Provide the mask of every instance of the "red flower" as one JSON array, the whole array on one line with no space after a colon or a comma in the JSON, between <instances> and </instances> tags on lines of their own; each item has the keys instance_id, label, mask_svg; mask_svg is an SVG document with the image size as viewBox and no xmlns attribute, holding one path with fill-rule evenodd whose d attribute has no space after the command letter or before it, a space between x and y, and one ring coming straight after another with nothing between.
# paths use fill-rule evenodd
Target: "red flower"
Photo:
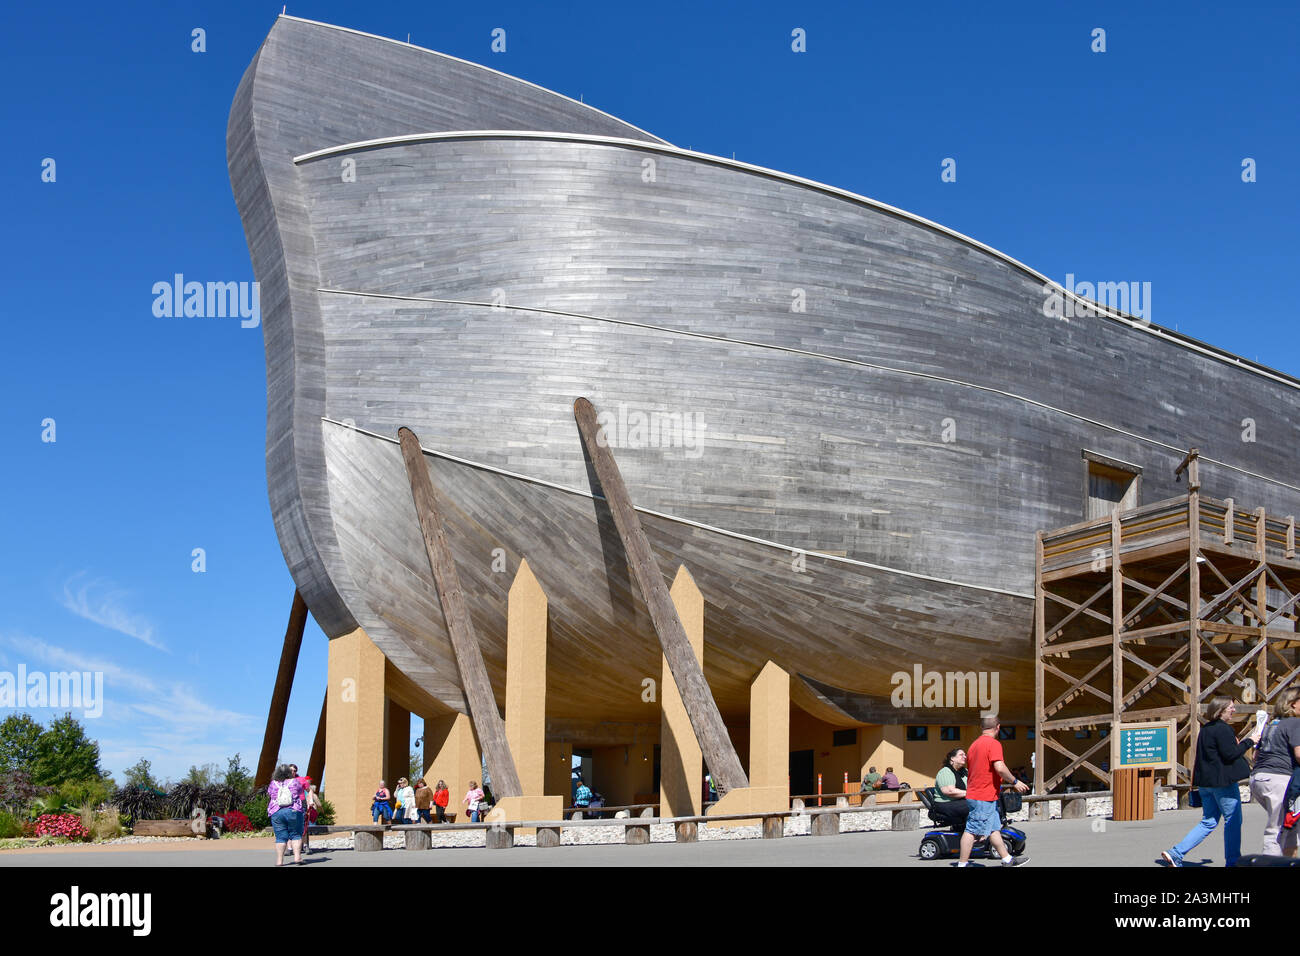
<instances>
[{"instance_id":1,"label":"red flower","mask_svg":"<svg viewBox=\"0 0 1300 956\"><path fill-rule=\"evenodd\" d=\"M238 810L232 810L220 815L224 820L224 830L227 832L251 832L255 829L247 816Z\"/></svg>"},{"instance_id":2,"label":"red flower","mask_svg":"<svg viewBox=\"0 0 1300 956\"><path fill-rule=\"evenodd\" d=\"M34 833L38 837L50 836L63 837L71 839L90 839L90 834L83 825L80 817L75 814L43 814L36 820Z\"/></svg>"}]
</instances>

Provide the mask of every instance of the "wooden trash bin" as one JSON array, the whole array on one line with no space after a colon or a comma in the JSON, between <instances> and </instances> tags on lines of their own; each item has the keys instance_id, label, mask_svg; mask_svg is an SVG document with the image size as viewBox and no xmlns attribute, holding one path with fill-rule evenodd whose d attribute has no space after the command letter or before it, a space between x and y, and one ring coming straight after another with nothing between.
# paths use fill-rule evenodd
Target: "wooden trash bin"
<instances>
[{"instance_id":1,"label":"wooden trash bin","mask_svg":"<svg viewBox=\"0 0 1300 956\"><path fill-rule=\"evenodd\" d=\"M1112 820L1119 821L1152 820L1154 813L1154 770L1150 768L1122 768L1115 771L1114 775Z\"/></svg>"}]
</instances>

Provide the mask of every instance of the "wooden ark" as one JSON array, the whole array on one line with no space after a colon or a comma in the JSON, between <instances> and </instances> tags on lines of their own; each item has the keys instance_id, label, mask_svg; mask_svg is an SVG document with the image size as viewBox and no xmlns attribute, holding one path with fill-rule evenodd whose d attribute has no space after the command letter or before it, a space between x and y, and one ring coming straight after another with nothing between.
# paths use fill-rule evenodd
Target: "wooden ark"
<instances>
[{"instance_id":1,"label":"wooden ark","mask_svg":"<svg viewBox=\"0 0 1300 956\"><path fill-rule=\"evenodd\" d=\"M750 682L769 658L795 676L795 702L833 724L939 719L889 702L897 671L998 671L1003 720L1032 720L1035 533L1081 522L1098 487L1148 502L1181 494L1173 469L1195 444L1207 490L1285 516L1299 508L1297 380L1180 334L1118 313L1048 317L1044 303L1062 290L1028 267L956 232L869 199L783 173L681 149L601 111L478 65L356 31L280 16L247 71L233 102L227 137L230 174L261 292L268 389L267 477L272 510L287 565L312 614L331 638L361 626L392 663L451 710L466 707L415 516L396 432L407 425L419 436L494 693L504 696L506 589L525 556L550 599L549 718L575 742L605 722L646 720L642 680L660 675L661 653L605 501L597 496L572 409L582 395L597 408L659 565L668 577L685 564L707 599L704 671L724 717L745 720Z\"/></svg>"}]
</instances>

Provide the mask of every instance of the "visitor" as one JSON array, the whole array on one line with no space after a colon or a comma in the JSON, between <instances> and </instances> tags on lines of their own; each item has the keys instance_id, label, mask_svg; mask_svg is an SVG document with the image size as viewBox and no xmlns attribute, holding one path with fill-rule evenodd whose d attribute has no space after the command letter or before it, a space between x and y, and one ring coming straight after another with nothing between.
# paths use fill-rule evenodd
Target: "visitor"
<instances>
[{"instance_id":1,"label":"visitor","mask_svg":"<svg viewBox=\"0 0 1300 956\"><path fill-rule=\"evenodd\" d=\"M372 804L372 823L378 823L380 816L383 816L385 825L391 823L392 817L392 809L389 803L391 796L385 781L381 779L379 787L375 793Z\"/></svg>"},{"instance_id":2,"label":"visitor","mask_svg":"<svg viewBox=\"0 0 1300 956\"><path fill-rule=\"evenodd\" d=\"M1245 740L1239 742L1228 722L1236 712L1235 702L1227 696L1217 696L1211 702L1206 713L1206 722L1200 730L1192 783L1199 791L1202 802L1202 818L1174 848L1161 852L1162 864L1175 867L1183 866L1185 856L1214 831L1221 816L1225 822L1224 833L1225 866L1232 867L1239 857L1242 815L1238 782L1251 774L1245 755L1260 739L1260 731L1257 727Z\"/></svg>"},{"instance_id":3,"label":"visitor","mask_svg":"<svg viewBox=\"0 0 1300 956\"><path fill-rule=\"evenodd\" d=\"M878 773L875 766L870 766L869 771L862 777L861 792L864 793L880 789L880 783L882 775Z\"/></svg>"},{"instance_id":4,"label":"visitor","mask_svg":"<svg viewBox=\"0 0 1300 956\"><path fill-rule=\"evenodd\" d=\"M965 794L969 809L961 839L958 867L966 867L976 839L988 838L990 851L995 852L1003 866L1019 866L1029 862L1029 858L1024 856L1013 858L1007 850L1001 834L1001 815L998 803L1000 781L1012 784L1019 793L1029 792L1029 786L1013 776L1004 761L1003 748L997 736L1001 725L996 716L987 716L981 719L981 735L967 751L968 778Z\"/></svg>"},{"instance_id":5,"label":"visitor","mask_svg":"<svg viewBox=\"0 0 1300 956\"><path fill-rule=\"evenodd\" d=\"M462 801L466 806L472 823L481 823L480 806L484 798L484 793L477 781L471 780L466 794Z\"/></svg>"},{"instance_id":6,"label":"visitor","mask_svg":"<svg viewBox=\"0 0 1300 956\"><path fill-rule=\"evenodd\" d=\"M966 798L967 756L963 748L955 748L947 754L935 780L932 815L937 818L937 822L952 826L963 825L970 809Z\"/></svg>"},{"instance_id":7,"label":"visitor","mask_svg":"<svg viewBox=\"0 0 1300 956\"><path fill-rule=\"evenodd\" d=\"M1285 797L1293 770L1300 766L1300 689L1295 689L1277 699L1272 720L1264 727L1257 750L1250 780L1250 796L1265 810L1266 818L1261 854L1274 856L1295 856L1300 830L1283 828L1286 806Z\"/></svg>"},{"instance_id":8,"label":"visitor","mask_svg":"<svg viewBox=\"0 0 1300 956\"><path fill-rule=\"evenodd\" d=\"M580 776L577 781L577 785L573 801L574 807L580 810L584 810L589 807L592 797L592 790L585 783Z\"/></svg>"},{"instance_id":9,"label":"visitor","mask_svg":"<svg viewBox=\"0 0 1300 956\"><path fill-rule=\"evenodd\" d=\"M433 802L433 792L428 786L425 780L422 778L417 780L414 795L414 800L419 822L428 823L432 822L430 809Z\"/></svg>"},{"instance_id":10,"label":"visitor","mask_svg":"<svg viewBox=\"0 0 1300 956\"><path fill-rule=\"evenodd\" d=\"M302 864L302 838L304 822L303 788L288 764L281 764L273 774L273 779L268 788L268 810L274 834L276 849L276 866L283 866L286 844L291 848L295 864Z\"/></svg>"},{"instance_id":11,"label":"visitor","mask_svg":"<svg viewBox=\"0 0 1300 956\"><path fill-rule=\"evenodd\" d=\"M316 786L309 777L302 777L302 781L306 781L304 792L304 803L305 811L304 815L303 846L303 851L310 854L310 828L316 821L319 815L320 799Z\"/></svg>"},{"instance_id":12,"label":"visitor","mask_svg":"<svg viewBox=\"0 0 1300 956\"><path fill-rule=\"evenodd\" d=\"M439 779L436 785L433 798L438 823L447 823L447 818L446 811L449 801L449 790L444 780Z\"/></svg>"},{"instance_id":13,"label":"visitor","mask_svg":"<svg viewBox=\"0 0 1300 956\"><path fill-rule=\"evenodd\" d=\"M414 791L407 778L403 777L398 779L398 785L393 795L396 805L392 822L397 825L415 822L415 808Z\"/></svg>"},{"instance_id":14,"label":"visitor","mask_svg":"<svg viewBox=\"0 0 1300 956\"><path fill-rule=\"evenodd\" d=\"M887 767L886 771L880 782L881 788L892 791L897 791L900 787L899 779L895 774L892 767Z\"/></svg>"}]
</instances>

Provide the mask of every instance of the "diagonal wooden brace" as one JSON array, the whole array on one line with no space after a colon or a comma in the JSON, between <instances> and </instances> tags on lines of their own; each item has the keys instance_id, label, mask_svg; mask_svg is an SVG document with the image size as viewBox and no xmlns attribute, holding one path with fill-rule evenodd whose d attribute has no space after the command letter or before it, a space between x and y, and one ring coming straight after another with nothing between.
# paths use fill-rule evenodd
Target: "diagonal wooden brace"
<instances>
[{"instance_id":1,"label":"diagonal wooden brace","mask_svg":"<svg viewBox=\"0 0 1300 956\"><path fill-rule=\"evenodd\" d=\"M574 404L574 416L628 558L630 569L642 595L705 760L720 793L749 786L748 781L699 664L693 652L611 451L599 438L599 426L595 409L587 399L579 397Z\"/></svg>"},{"instance_id":2,"label":"diagonal wooden brace","mask_svg":"<svg viewBox=\"0 0 1300 956\"><path fill-rule=\"evenodd\" d=\"M487 763L493 795L497 798L522 796L521 786L507 740L504 722L499 712L451 552L445 540L442 518L438 510L428 469L418 438L410 429L402 427L398 434L415 506L438 596L455 656L471 718Z\"/></svg>"},{"instance_id":3,"label":"diagonal wooden brace","mask_svg":"<svg viewBox=\"0 0 1300 956\"><path fill-rule=\"evenodd\" d=\"M308 613L308 609L299 592L295 589L289 621L287 626L278 670L254 781L257 788L264 788L271 782L281 744L285 719Z\"/></svg>"}]
</instances>

